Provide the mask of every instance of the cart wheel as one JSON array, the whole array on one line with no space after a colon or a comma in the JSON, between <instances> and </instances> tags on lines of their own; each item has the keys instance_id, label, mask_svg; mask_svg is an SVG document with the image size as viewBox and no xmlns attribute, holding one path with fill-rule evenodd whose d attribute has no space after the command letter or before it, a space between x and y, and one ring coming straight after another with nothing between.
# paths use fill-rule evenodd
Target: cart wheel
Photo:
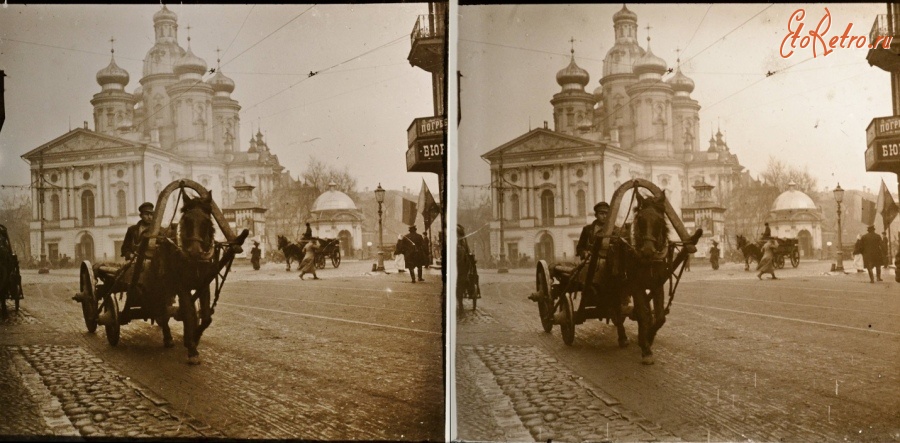
<instances>
[{"instance_id":1,"label":"cart wheel","mask_svg":"<svg viewBox=\"0 0 900 443\"><path fill-rule=\"evenodd\" d=\"M323 269L325 268L326 260L324 255L319 255L315 260L315 265L316 269Z\"/></svg>"},{"instance_id":2,"label":"cart wheel","mask_svg":"<svg viewBox=\"0 0 900 443\"><path fill-rule=\"evenodd\" d=\"M536 291L539 295L538 304L541 323L545 332L550 333L553 327L553 302L551 297L550 280L547 264L544 260L540 260L537 265L536 278Z\"/></svg>"},{"instance_id":3,"label":"cart wheel","mask_svg":"<svg viewBox=\"0 0 900 443\"><path fill-rule=\"evenodd\" d=\"M112 294L105 294L99 310L99 316L108 313L110 317L110 321L104 325L107 339L111 346L115 346L118 344L120 336L119 311L119 306L116 297Z\"/></svg>"},{"instance_id":4,"label":"cart wheel","mask_svg":"<svg viewBox=\"0 0 900 443\"><path fill-rule=\"evenodd\" d=\"M784 256L782 255L776 255L774 258L774 264L777 269L781 269L784 268L785 264Z\"/></svg>"},{"instance_id":5,"label":"cart wheel","mask_svg":"<svg viewBox=\"0 0 900 443\"><path fill-rule=\"evenodd\" d=\"M560 298L560 309L562 314L562 318L560 323L562 336L563 340L566 345L573 345L575 333L574 314L571 299L568 294Z\"/></svg>"},{"instance_id":6,"label":"cart wheel","mask_svg":"<svg viewBox=\"0 0 900 443\"><path fill-rule=\"evenodd\" d=\"M97 326L97 304L95 280L90 262L85 261L81 264L80 275L80 279L79 288L82 295L81 306L82 304L82 311L86 327L89 333L95 333Z\"/></svg>"},{"instance_id":7,"label":"cart wheel","mask_svg":"<svg viewBox=\"0 0 900 443\"><path fill-rule=\"evenodd\" d=\"M791 263L794 268L798 267L799 266L800 258L799 250L794 250L792 251L791 256Z\"/></svg>"},{"instance_id":8,"label":"cart wheel","mask_svg":"<svg viewBox=\"0 0 900 443\"><path fill-rule=\"evenodd\" d=\"M339 250L335 250L331 257L331 261L332 263L334 268L338 268L341 262L341 255Z\"/></svg>"}]
</instances>

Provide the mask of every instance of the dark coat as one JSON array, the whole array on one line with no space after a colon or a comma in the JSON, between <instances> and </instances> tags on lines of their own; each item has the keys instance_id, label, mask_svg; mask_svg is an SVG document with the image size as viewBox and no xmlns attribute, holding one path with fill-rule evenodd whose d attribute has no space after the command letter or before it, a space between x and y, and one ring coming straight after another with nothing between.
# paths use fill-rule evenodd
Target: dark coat
<instances>
[{"instance_id":1,"label":"dark coat","mask_svg":"<svg viewBox=\"0 0 900 443\"><path fill-rule=\"evenodd\" d=\"M865 268L880 266L884 255L882 251L882 240L880 236L874 232L870 232L864 235L863 235L860 241L861 253L863 256L863 263Z\"/></svg>"},{"instance_id":2,"label":"dark coat","mask_svg":"<svg viewBox=\"0 0 900 443\"><path fill-rule=\"evenodd\" d=\"M408 269L423 266L427 263L427 246L424 238L419 234L415 232L409 232L400 242L400 251L404 256L405 263Z\"/></svg>"},{"instance_id":3,"label":"dark coat","mask_svg":"<svg viewBox=\"0 0 900 443\"><path fill-rule=\"evenodd\" d=\"M594 222L588 225L584 226L580 235L576 248L576 255L583 258L583 253L590 252L593 244L595 225L598 233L603 227L599 220L595 220Z\"/></svg>"},{"instance_id":4,"label":"dark coat","mask_svg":"<svg viewBox=\"0 0 900 443\"><path fill-rule=\"evenodd\" d=\"M131 254L136 254L141 241L141 237L139 233L141 229L141 222L138 223L128 228L126 232L125 238L121 247L121 256L126 258ZM150 231L151 225L147 224L143 233L146 234Z\"/></svg>"}]
</instances>

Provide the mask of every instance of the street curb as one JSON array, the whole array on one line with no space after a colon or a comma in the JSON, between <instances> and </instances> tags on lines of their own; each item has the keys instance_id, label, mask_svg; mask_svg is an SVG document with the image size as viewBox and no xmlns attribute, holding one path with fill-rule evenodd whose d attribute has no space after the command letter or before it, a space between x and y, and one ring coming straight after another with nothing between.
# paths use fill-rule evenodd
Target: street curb
<instances>
[{"instance_id":1,"label":"street curb","mask_svg":"<svg viewBox=\"0 0 900 443\"><path fill-rule=\"evenodd\" d=\"M79 437L75 440L85 440L68 418L59 401L49 390L45 385L42 378L21 353L18 347L11 347L13 363L20 374L24 385L40 408L41 417L51 431L53 436L66 437Z\"/></svg>"}]
</instances>

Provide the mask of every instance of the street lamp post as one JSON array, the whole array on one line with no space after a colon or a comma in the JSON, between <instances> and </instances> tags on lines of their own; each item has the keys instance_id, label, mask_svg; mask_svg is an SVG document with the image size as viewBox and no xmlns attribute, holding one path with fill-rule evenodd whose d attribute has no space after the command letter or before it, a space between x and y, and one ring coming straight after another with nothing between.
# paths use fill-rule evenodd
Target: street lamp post
<instances>
[{"instance_id":1,"label":"street lamp post","mask_svg":"<svg viewBox=\"0 0 900 443\"><path fill-rule=\"evenodd\" d=\"M838 227L837 238L836 266L835 271L844 273L842 251L842 237L841 214L841 205L843 198L844 191L838 183L837 187L833 191L834 197L837 204Z\"/></svg>"},{"instance_id":2,"label":"street lamp post","mask_svg":"<svg viewBox=\"0 0 900 443\"><path fill-rule=\"evenodd\" d=\"M382 214L382 205L384 201L385 190L379 184L375 191L376 200L378 204L378 216L379 242L378 261L376 271L385 271L384 264L383 239Z\"/></svg>"}]
</instances>

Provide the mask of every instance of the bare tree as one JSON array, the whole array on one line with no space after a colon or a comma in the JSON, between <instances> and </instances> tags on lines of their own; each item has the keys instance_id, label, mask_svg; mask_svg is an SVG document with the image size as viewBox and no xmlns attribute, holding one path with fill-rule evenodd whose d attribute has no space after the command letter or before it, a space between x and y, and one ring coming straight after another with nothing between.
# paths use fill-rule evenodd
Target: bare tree
<instances>
[{"instance_id":1,"label":"bare tree","mask_svg":"<svg viewBox=\"0 0 900 443\"><path fill-rule=\"evenodd\" d=\"M458 203L458 223L464 227L467 237L467 241L471 251L476 254L476 259L484 265L488 265L491 255L491 251L489 221L492 220L492 208L489 192L476 192L460 192Z\"/></svg>"},{"instance_id":2,"label":"bare tree","mask_svg":"<svg viewBox=\"0 0 900 443\"><path fill-rule=\"evenodd\" d=\"M334 182L336 185L336 190L349 194L356 193L357 180L349 173L348 168L339 169L320 160L311 155L309 163L306 169L302 174L302 178L316 189L319 194L328 190L329 183Z\"/></svg>"},{"instance_id":3,"label":"bare tree","mask_svg":"<svg viewBox=\"0 0 900 443\"><path fill-rule=\"evenodd\" d=\"M792 181L797 184L797 189L809 195L816 192L818 184L816 179L808 172L808 168L805 165L802 170L794 166L790 166L775 158L770 156L768 160L766 170L761 175L766 184L773 186L781 192L788 190L788 184Z\"/></svg>"},{"instance_id":4,"label":"bare tree","mask_svg":"<svg viewBox=\"0 0 900 443\"><path fill-rule=\"evenodd\" d=\"M7 229L11 244L21 260L26 262L31 256L29 226L32 216L32 208L30 195L27 190L9 189L4 189L0 194L0 224L4 225Z\"/></svg>"}]
</instances>

